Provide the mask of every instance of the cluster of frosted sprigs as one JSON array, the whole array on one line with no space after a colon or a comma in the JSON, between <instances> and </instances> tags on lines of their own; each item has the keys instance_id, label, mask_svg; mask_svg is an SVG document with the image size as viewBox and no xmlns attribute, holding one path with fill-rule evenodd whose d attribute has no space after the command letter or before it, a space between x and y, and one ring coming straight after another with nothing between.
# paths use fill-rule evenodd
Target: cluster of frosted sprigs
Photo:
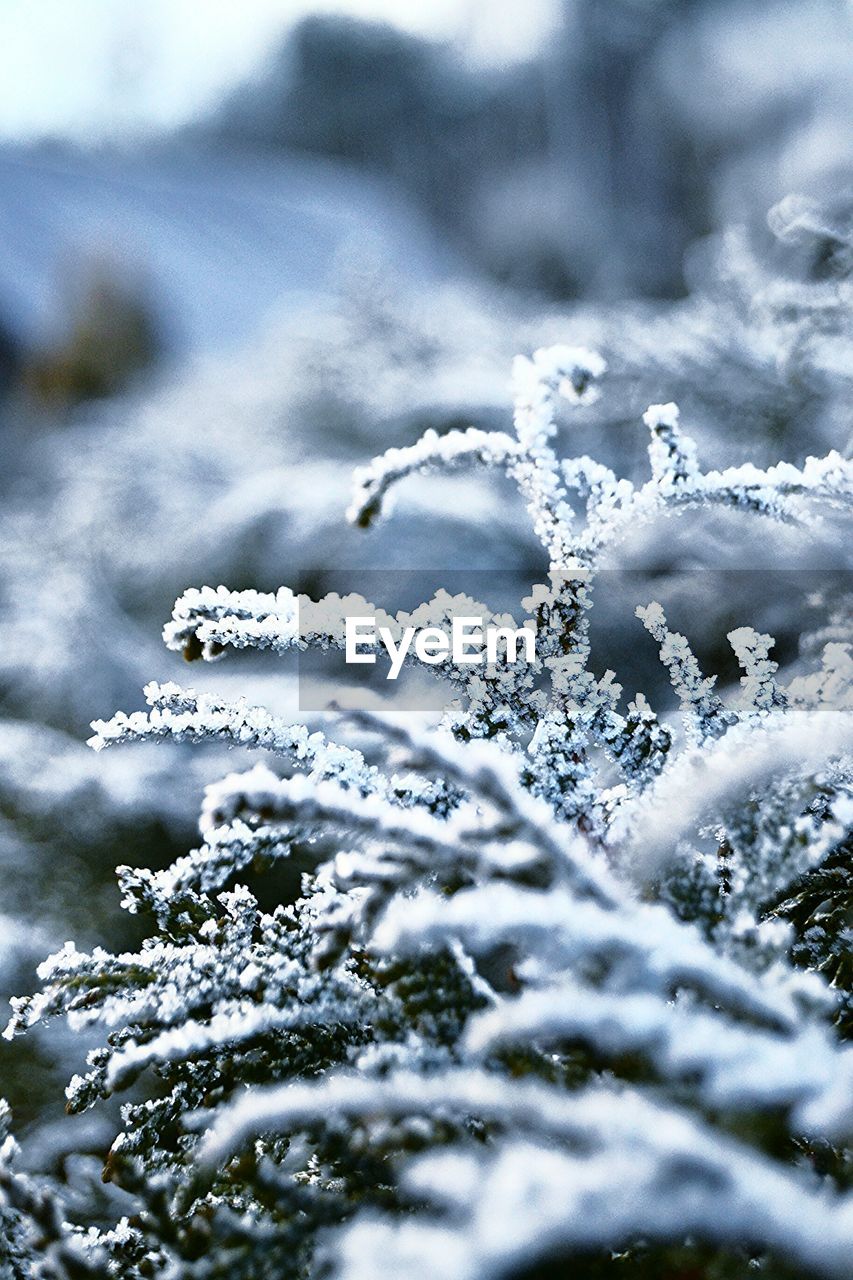
<instances>
[{"instance_id":1,"label":"cluster of frosted sprigs","mask_svg":"<svg viewBox=\"0 0 853 1280\"><path fill-rule=\"evenodd\" d=\"M588 612L598 556L637 521L714 502L792 523L810 521L815 503L849 504L852 466L836 453L795 466L704 472L671 404L647 410L652 478L637 488L588 457L560 459L555 451L557 397L588 402L604 364L595 354L559 346L516 362L515 432L456 431L387 453L358 474L351 518L361 525L379 514L391 486L411 473L472 462L500 468L516 481L550 561L550 576L523 604L537 632L537 661L462 672L429 667L452 682L453 703L435 730L365 711L338 719L336 741L259 708L164 684L145 688L150 710L95 723L94 748L140 739L218 739L270 751L278 762L227 776L206 791L199 847L164 870L119 868L125 908L153 916L157 929L136 953L83 955L71 944L43 964L41 993L16 1001L7 1036L59 1013L76 1027L109 1031L67 1093L74 1112L156 1070L157 1090L123 1107L124 1128L111 1149L107 1175L142 1203L134 1218L43 1234L56 1276L78 1275L59 1254L83 1246L91 1275L250 1276L267 1267L306 1277L320 1255L345 1280L404 1275L425 1280L496 1279L548 1256L695 1240L787 1259L806 1273L846 1276L853 1247L853 1200L836 1178L853 1125L853 1052L840 1037L834 959L850 938L809 921L799 930L777 907L841 856L853 813L850 647L833 639L808 674L779 683L769 637L742 626L729 637L743 673L740 699L723 699L656 603L638 609L679 694L684 732L659 720L641 693L623 711L611 672L598 679L589 668ZM188 657L216 658L230 648L341 647L346 611L374 612L365 601L219 589L191 590L177 602L165 641ZM299 901L264 911L241 878L296 854L312 866ZM40 1234L5 1146L0 1186L26 1250ZM415 613L384 616L387 626L441 624L461 602L441 592Z\"/></svg>"}]
</instances>

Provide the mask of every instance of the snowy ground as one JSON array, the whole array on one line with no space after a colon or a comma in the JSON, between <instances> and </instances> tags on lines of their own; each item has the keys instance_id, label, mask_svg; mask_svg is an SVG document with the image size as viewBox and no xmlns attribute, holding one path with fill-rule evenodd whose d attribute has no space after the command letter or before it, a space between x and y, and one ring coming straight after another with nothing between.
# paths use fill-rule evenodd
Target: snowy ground
<instances>
[{"instance_id":1,"label":"snowy ground","mask_svg":"<svg viewBox=\"0 0 853 1280\"><path fill-rule=\"evenodd\" d=\"M0 148L0 320L21 342L43 342L62 320L64 289L87 263L105 258L138 277L167 325L169 344L176 356L232 349L255 337L273 311L291 308L333 285L349 256L374 255L415 281L444 275L453 261L415 216L380 185L352 172L307 158L216 154L174 147L142 151L66 152L46 145L40 148Z\"/></svg>"}]
</instances>

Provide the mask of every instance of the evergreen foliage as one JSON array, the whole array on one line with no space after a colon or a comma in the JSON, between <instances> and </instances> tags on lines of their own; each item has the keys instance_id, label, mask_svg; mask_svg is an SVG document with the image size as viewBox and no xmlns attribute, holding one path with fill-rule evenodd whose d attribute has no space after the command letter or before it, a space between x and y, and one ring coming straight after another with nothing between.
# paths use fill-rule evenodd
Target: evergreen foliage
<instances>
[{"instance_id":1,"label":"evergreen foliage","mask_svg":"<svg viewBox=\"0 0 853 1280\"><path fill-rule=\"evenodd\" d=\"M343 1280L519 1280L556 1274L567 1258L590 1275L742 1274L847 1276L853 1249L853 1205L845 1146L853 1129L853 1051L843 1042L850 1015L849 833L853 803L850 646L831 638L806 672L779 678L769 636L742 625L728 637L743 672L740 699L723 697L657 602L636 602L680 701L681 724L660 719L640 692L622 709L620 686L590 669L589 615L598 569L609 550L638 524L712 505L806 527L821 508L846 509L853 493L853 465L836 452L794 464L704 471L674 403L646 410L651 477L636 485L591 458L558 456L557 402L591 403L606 367L595 351L558 345L515 361L513 431L452 430L388 452L357 473L350 518L358 526L379 519L396 484L412 473L474 465L504 472L517 484L550 568L521 606L537 633L537 662L472 669L428 668L450 683L451 699L440 726L369 712L340 715L322 731L288 723L267 709L162 683L145 687L149 710L94 723L94 749L145 739L216 739L266 749L273 759L207 787L199 846L163 870L119 867L124 908L151 921L148 939L127 954L67 946L40 966L41 992L15 1001L7 1037L57 1016L102 1039L66 1092L72 1113L129 1091L104 1175L116 1194L92 1209L22 1172L11 1136L0 1149L5 1275L53 1277L339 1277ZM342 648L345 614L364 601L205 587L184 593L164 631L167 645L190 659L220 659L233 649ZM257 898L264 870L297 854L312 861L298 900L264 909ZM459 602L440 592L416 611L386 618L391 628L442 622Z\"/></svg>"}]
</instances>

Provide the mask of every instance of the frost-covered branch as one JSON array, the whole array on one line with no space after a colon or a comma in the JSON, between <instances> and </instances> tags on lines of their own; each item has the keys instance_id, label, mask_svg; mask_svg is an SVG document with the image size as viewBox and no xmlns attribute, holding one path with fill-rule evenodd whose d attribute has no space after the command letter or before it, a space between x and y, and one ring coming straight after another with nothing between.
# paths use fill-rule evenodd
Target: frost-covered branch
<instances>
[{"instance_id":1,"label":"frost-covered branch","mask_svg":"<svg viewBox=\"0 0 853 1280\"><path fill-rule=\"evenodd\" d=\"M354 524L365 528L383 513L387 495L393 486L406 477L439 469L451 469L472 463L488 466L504 466L520 453L520 445L505 433L484 431L472 427L464 431L454 430L440 436L433 430L427 431L416 444L408 447L391 449L366 467L357 469L354 475L354 495L346 517Z\"/></svg>"},{"instance_id":2,"label":"frost-covered branch","mask_svg":"<svg viewBox=\"0 0 853 1280\"><path fill-rule=\"evenodd\" d=\"M59 1015L98 1043L68 1087L69 1110L80 1111L133 1084L106 1172L141 1207L128 1224L106 1222L84 1238L122 1280L160 1273L184 1280L315 1274L320 1261L340 1280L498 1280L555 1258L606 1268L617 1249L671 1272L666 1250L748 1247L767 1270L777 1255L814 1275L845 1276L853 1239L843 1144L853 1129L853 1052L840 1041L850 1000L846 877L853 817L852 660L837 623L818 663L789 677L770 656L774 640L744 619L728 636L742 673L739 697L719 690L656 602L638 607L680 701L685 733L658 716L640 691L625 705L613 670L597 664L588 623L600 557L633 526L654 518L719 505L788 522L807 520L817 502L843 511L851 496L851 465L835 452L802 465L704 471L674 402L646 410L651 476L638 485L585 455L559 457L559 402L591 404L605 361L585 348L555 346L518 359L513 370L513 432L428 432L415 445L389 452L358 474L351 519L368 524L405 477L469 464L501 468L517 485L549 567L520 603L536 652L527 663L492 662L474 673L429 663L454 696L441 724L361 710L318 732L247 703L159 683L145 686L149 710L94 723L93 748L159 741L217 742L270 751L275 769L259 764L209 784L202 804L200 846L165 866L118 868L125 909L153 919L151 934L135 949L83 952L70 942L40 967L41 991L14 1001L7 1038ZM167 646L193 660L251 647L280 657L305 649L344 649L347 615L373 614L392 638L472 610L502 626L515 620L443 590L411 611L380 612L361 598L200 588L180 597L164 634ZM14 1209L24 1224L38 1209L24 1197ZM0 1161L0 1196L14 1186Z\"/></svg>"},{"instance_id":3,"label":"frost-covered branch","mask_svg":"<svg viewBox=\"0 0 853 1280\"><path fill-rule=\"evenodd\" d=\"M483 1157L470 1150L429 1156L413 1165L409 1184L441 1207L451 1206L463 1216L461 1229L438 1217L395 1225L366 1220L343 1238L341 1276L365 1280L387 1268L425 1277L497 1276L513 1259L527 1259L559 1243L589 1248L646 1235L667 1239L687 1222L689 1232L720 1241L750 1240L789 1253L822 1274L843 1276L853 1239L853 1199L827 1196L677 1111L658 1107L635 1091L589 1090L568 1097L531 1082L508 1083L482 1072L463 1071L432 1076L398 1074L379 1081L344 1075L321 1085L292 1085L243 1098L222 1115L204 1140L201 1158L212 1167L257 1135L277 1129L287 1132L324 1122L371 1121L410 1114L476 1116L509 1134ZM495 1223L513 1207L505 1229L495 1231Z\"/></svg>"}]
</instances>

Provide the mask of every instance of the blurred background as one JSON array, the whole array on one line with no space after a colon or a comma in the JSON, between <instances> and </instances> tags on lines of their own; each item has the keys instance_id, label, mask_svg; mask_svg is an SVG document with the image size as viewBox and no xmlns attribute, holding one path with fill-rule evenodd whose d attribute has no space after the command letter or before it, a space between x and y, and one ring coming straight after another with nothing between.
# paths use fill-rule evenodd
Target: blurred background
<instances>
[{"instance_id":1,"label":"blurred background","mask_svg":"<svg viewBox=\"0 0 853 1280\"><path fill-rule=\"evenodd\" d=\"M566 418L562 448L591 454L633 478L645 474L645 405L675 398L707 464L765 463L851 445L853 225L853 7L848 0L357 0L318 6L307 0L0 0L0 993L31 990L37 960L63 942L128 946L145 926L118 911L115 863L162 865L193 842L202 786L236 761L195 748L152 746L95 756L84 745L91 719L141 707L145 681L172 679L294 710L294 678L281 664L241 662L186 672L158 638L174 599L188 584L324 589L337 569L499 569L517 574L521 595L543 569L512 492L476 475L409 482L396 521L363 534L344 525L351 467L432 427L507 425L510 358L553 340L599 347L610 364L601 401ZM729 627L750 623L777 633L783 661L797 663L803 614L779 588L779 570L795 571L818 627L845 628L843 600L851 554L831 523L807 540L717 515L638 535L619 559L629 608L600 610L601 666L614 666L629 695L658 668L650 641L641 680L633 604L661 597L709 665L736 681L722 638ZM0 1086L25 1124L52 1118L80 1044L55 1039L2 1048ZM728 575L698 597L684 579L714 566Z\"/></svg>"}]
</instances>

